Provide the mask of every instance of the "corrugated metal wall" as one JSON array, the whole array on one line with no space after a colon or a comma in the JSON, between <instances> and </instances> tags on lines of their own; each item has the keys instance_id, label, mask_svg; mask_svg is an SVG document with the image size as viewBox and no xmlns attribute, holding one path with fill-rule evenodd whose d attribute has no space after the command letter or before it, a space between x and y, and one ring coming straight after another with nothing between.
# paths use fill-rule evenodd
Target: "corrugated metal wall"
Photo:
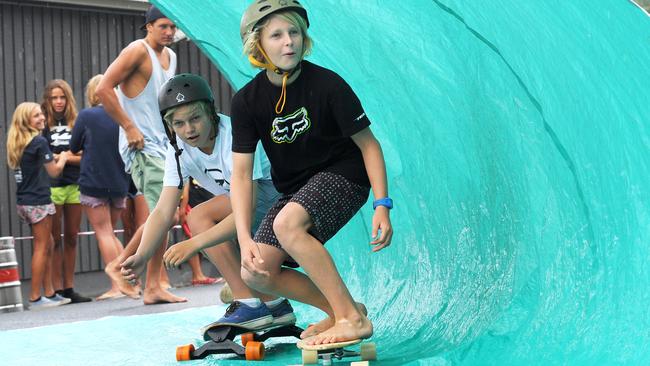
<instances>
[{"instance_id":1,"label":"corrugated metal wall","mask_svg":"<svg viewBox=\"0 0 650 366\"><path fill-rule=\"evenodd\" d=\"M0 73L0 130L2 134L0 141L0 236L27 237L31 235L30 228L20 222L15 212L15 184L14 179L6 164L6 132L15 106L24 101L35 101L40 103L43 87L49 79L64 78L72 86L79 109L84 107L84 87L89 78L98 73L103 73L125 45L145 35L139 28L143 21L143 14L127 11L76 7L20 1L0 1L0 59L2 66ZM229 84L195 45L187 41L182 41L173 47L178 56L178 72L192 72L206 77L218 95L217 105L228 115L233 92ZM78 248L77 273L103 269L94 236L80 236ZM16 248L21 270L21 278L31 278L30 262L32 253L31 240L17 240ZM91 230L84 217L81 231Z\"/></svg>"}]
</instances>

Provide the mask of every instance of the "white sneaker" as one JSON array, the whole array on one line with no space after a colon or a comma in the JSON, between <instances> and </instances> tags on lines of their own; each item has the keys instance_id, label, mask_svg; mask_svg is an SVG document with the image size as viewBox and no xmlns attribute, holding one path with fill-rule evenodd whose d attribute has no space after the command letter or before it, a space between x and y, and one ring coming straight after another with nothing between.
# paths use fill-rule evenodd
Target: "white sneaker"
<instances>
[{"instance_id":1,"label":"white sneaker","mask_svg":"<svg viewBox=\"0 0 650 366\"><path fill-rule=\"evenodd\" d=\"M44 296L42 296L36 301L29 301L29 310L35 311L36 310L40 310L61 305L59 302L51 300Z\"/></svg>"}]
</instances>

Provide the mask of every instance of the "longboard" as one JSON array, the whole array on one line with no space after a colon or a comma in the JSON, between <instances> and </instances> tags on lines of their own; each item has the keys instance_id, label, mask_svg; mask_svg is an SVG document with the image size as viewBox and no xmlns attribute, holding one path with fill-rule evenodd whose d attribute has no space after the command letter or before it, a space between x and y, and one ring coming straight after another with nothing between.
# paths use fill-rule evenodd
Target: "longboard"
<instances>
[{"instance_id":1,"label":"longboard","mask_svg":"<svg viewBox=\"0 0 650 366\"><path fill-rule=\"evenodd\" d=\"M263 360L265 352L264 341L270 338L277 337L285 337L292 336L298 338L304 330L292 324L288 325L270 326L263 328L255 328L243 327L237 324L219 323L211 323L201 329L204 340L208 341L197 349L191 344L177 347L176 354L177 361L182 361L198 359L202 359L212 354L235 354L248 360ZM234 340L239 335L241 335L241 345L237 344Z\"/></svg>"},{"instance_id":2,"label":"longboard","mask_svg":"<svg viewBox=\"0 0 650 366\"><path fill-rule=\"evenodd\" d=\"M360 366L369 365L369 361L376 360L376 344L369 342L363 344L361 339L358 339L350 341L326 344L312 345L306 344L304 339L297 343L297 347L302 350L302 365L317 364L320 358L324 366L328 366L332 364L332 359L336 359L340 360L344 358L353 357L361 357L362 362L352 362L350 366ZM344 348L362 343L361 344L359 353Z\"/></svg>"}]
</instances>

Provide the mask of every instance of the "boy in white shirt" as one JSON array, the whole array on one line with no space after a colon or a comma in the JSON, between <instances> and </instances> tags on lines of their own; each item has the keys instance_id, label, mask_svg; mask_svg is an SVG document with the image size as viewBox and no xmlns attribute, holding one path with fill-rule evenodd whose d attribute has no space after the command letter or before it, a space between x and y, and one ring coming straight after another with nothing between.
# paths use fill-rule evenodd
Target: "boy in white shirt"
<instances>
[{"instance_id":1,"label":"boy in white shirt","mask_svg":"<svg viewBox=\"0 0 650 366\"><path fill-rule=\"evenodd\" d=\"M213 95L206 81L197 75L180 74L167 81L161 88L159 95L160 110L172 148L168 148L165 163L165 171L161 196L145 224L141 243L136 253L122 263L122 275L131 282L142 274L147 260L152 256L166 231L172 224L183 186L191 176L216 197L194 208L187 219L193 237L169 248L163 257L166 266L175 267L186 261L200 250L204 250L231 288L235 300L216 323L237 324L252 329L262 329L270 326L293 324L296 319L290 304L286 299L260 293L248 287L242 280L239 250L235 243L236 233L229 196L232 167L232 135L229 117L216 112ZM255 160L253 178L256 183L256 223L258 224L279 196L272 183L268 159L260 148Z\"/></svg>"}]
</instances>

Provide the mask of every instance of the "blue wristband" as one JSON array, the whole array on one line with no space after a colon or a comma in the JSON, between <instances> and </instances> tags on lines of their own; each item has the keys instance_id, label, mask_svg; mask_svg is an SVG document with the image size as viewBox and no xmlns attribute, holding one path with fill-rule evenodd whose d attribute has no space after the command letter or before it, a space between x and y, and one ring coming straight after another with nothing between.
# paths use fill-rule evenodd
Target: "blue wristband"
<instances>
[{"instance_id":1,"label":"blue wristband","mask_svg":"<svg viewBox=\"0 0 650 366\"><path fill-rule=\"evenodd\" d=\"M389 209L392 209L393 207L393 201L391 198L387 197L373 201L373 209L375 209L379 206L383 206Z\"/></svg>"}]
</instances>

